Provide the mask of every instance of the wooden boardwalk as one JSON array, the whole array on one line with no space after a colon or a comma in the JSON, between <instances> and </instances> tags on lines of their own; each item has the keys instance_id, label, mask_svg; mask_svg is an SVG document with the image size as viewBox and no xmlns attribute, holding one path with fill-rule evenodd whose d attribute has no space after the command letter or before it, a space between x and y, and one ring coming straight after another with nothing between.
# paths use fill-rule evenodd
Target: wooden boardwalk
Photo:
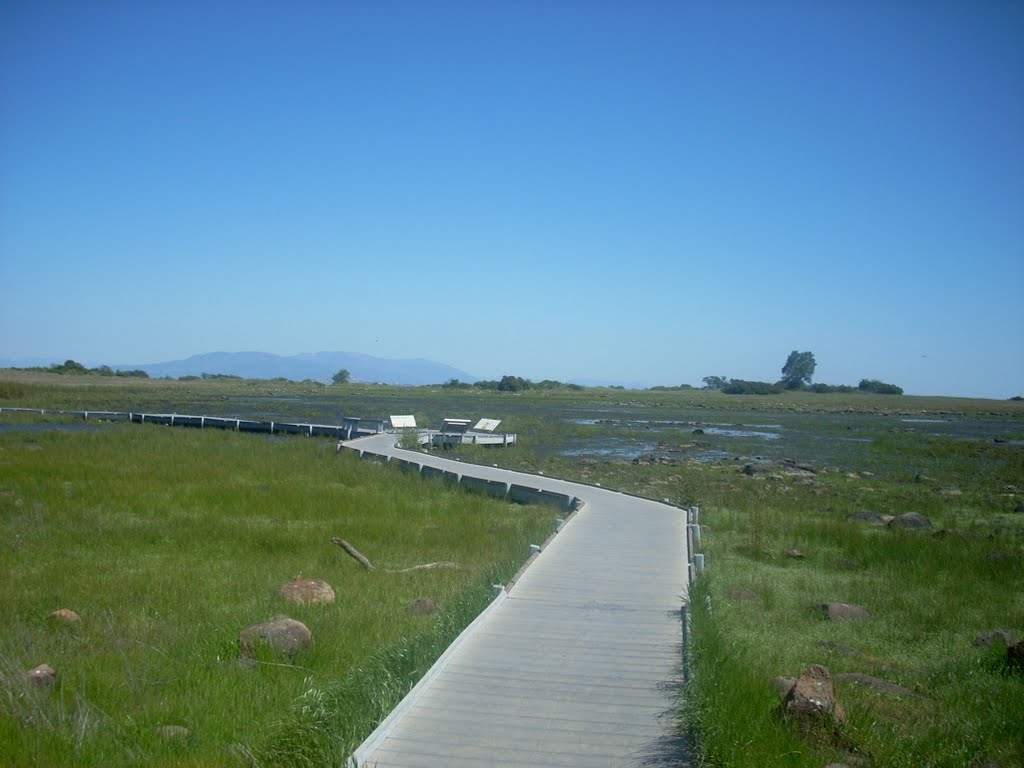
<instances>
[{"instance_id":1,"label":"wooden boardwalk","mask_svg":"<svg viewBox=\"0 0 1024 768\"><path fill-rule=\"evenodd\" d=\"M682 673L682 609L687 589L686 515L681 509L599 488L447 460L393 449L394 435L378 435L348 444L371 454L413 457L418 463L488 480L522 484L576 497L586 502L513 584L455 644L395 712L354 754L355 765L377 768L468 768L472 766L678 766L687 763L675 719Z\"/></svg>"}]
</instances>

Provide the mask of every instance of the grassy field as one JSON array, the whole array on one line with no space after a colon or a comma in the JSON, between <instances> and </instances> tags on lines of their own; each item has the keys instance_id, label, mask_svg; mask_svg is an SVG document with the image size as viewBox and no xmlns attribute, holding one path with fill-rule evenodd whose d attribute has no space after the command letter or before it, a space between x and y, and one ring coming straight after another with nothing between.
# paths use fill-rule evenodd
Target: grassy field
<instances>
[{"instance_id":1,"label":"grassy field","mask_svg":"<svg viewBox=\"0 0 1024 768\"><path fill-rule=\"evenodd\" d=\"M381 417L391 413L415 413L421 423L437 424L443 416L503 418L502 428L520 434L515 450L457 449L459 458L531 470L701 506L708 571L693 590L692 678L680 706L704 766L817 766L836 760L870 766L1024 766L1024 678L1006 668L1004 647L975 647L976 636L1000 628L1024 637L1024 500L1024 402L797 393L769 396L726 396L716 392L595 390L510 394L354 385L333 387L275 382L64 382L45 376L0 376L10 389L0 405L156 410L333 422L342 414ZM857 673L904 686L911 693L889 694L851 679L836 680L836 691L850 718L837 740L809 739L791 732L780 720L773 677L797 675L811 663L825 664L833 673ZM912 511L929 516L935 530L913 533L846 519L864 510L890 516ZM866 621L830 623L819 608L825 602L857 603L872 614ZM790 548L802 549L804 558L787 557ZM644 452L655 461L633 463ZM325 712L340 706L334 696Z\"/></svg>"},{"instance_id":2,"label":"grassy field","mask_svg":"<svg viewBox=\"0 0 1024 768\"><path fill-rule=\"evenodd\" d=\"M527 556L529 543L545 538L554 525L549 511L502 503L456 491L336 452L333 442L109 424L86 432L64 423L60 431L0 430L0 741L5 765L219 764L338 765L492 595L490 584L506 581ZM292 659L258 654L255 668L240 666L239 631L281 613L306 623L316 645ZM297 576L328 580L338 597L330 607L284 604L277 587ZM58 670L55 690L36 690L24 683L23 672L43 662ZM347 539L378 566L370 573L330 542L332 535ZM57 626L46 615L59 608L73 609L82 619L78 626ZM419 596L436 600L437 615L417 615L407 609ZM386 573L434 561L455 561L460 568ZM185 726L191 732L185 740L168 740L157 733L163 725Z\"/></svg>"}]
</instances>

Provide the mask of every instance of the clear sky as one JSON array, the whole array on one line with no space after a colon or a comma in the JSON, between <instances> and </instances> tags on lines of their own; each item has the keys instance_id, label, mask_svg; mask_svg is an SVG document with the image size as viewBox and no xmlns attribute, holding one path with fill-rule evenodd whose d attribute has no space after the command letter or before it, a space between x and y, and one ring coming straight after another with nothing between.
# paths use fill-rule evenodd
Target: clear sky
<instances>
[{"instance_id":1,"label":"clear sky","mask_svg":"<svg viewBox=\"0 0 1024 768\"><path fill-rule=\"evenodd\" d=\"M92 365L154 362L214 351L310 352L328 349L438 360L479 375L696 385L706 375L775 381L790 350L811 350L817 358L816 381L851 384L877 377L914 393L1004 397L1024 393L1024 4L1018 0L613 2L589 1L145 2L0 2L0 357L72 358Z\"/></svg>"}]
</instances>

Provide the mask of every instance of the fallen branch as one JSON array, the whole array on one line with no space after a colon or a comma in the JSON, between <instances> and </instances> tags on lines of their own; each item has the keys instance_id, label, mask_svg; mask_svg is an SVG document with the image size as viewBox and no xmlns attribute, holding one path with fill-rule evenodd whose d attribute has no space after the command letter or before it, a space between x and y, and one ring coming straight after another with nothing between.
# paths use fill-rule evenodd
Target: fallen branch
<instances>
[{"instance_id":1,"label":"fallen branch","mask_svg":"<svg viewBox=\"0 0 1024 768\"><path fill-rule=\"evenodd\" d=\"M459 568L458 563L447 561L442 561L418 565L403 569L386 571L392 573L406 573L418 570L448 568L455 569Z\"/></svg>"},{"instance_id":2,"label":"fallen branch","mask_svg":"<svg viewBox=\"0 0 1024 768\"><path fill-rule=\"evenodd\" d=\"M364 566L370 571L374 571L376 569L367 558L346 541L338 537L332 537L331 541L340 547L351 556Z\"/></svg>"},{"instance_id":3,"label":"fallen branch","mask_svg":"<svg viewBox=\"0 0 1024 768\"><path fill-rule=\"evenodd\" d=\"M364 566L370 571L377 570L370 561L350 544L339 537L332 537L331 541L338 546ZM447 568L454 569L460 568L457 563L448 561L435 562L418 565L403 569L395 570L384 570L388 573L406 573L418 570L437 569Z\"/></svg>"}]
</instances>

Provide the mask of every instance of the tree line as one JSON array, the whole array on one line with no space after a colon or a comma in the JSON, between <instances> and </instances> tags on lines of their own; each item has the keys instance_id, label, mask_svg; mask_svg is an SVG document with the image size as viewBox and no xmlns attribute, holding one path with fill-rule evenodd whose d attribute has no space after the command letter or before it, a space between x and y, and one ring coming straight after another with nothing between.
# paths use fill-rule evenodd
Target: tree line
<instances>
[{"instance_id":1,"label":"tree line","mask_svg":"<svg viewBox=\"0 0 1024 768\"><path fill-rule=\"evenodd\" d=\"M816 366L816 361L813 352L792 350L781 370L781 377L777 382L754 381L732 379L722 376L707 376L703 378L704 390L719 390L726 394L779 394L788 390L800 390L818 393L845 393L864 392L868 393L902 395L904 390L896 385L883 382L877 379L862 379L857 386L811 383Z\"/></svg>"}]
</instances>

